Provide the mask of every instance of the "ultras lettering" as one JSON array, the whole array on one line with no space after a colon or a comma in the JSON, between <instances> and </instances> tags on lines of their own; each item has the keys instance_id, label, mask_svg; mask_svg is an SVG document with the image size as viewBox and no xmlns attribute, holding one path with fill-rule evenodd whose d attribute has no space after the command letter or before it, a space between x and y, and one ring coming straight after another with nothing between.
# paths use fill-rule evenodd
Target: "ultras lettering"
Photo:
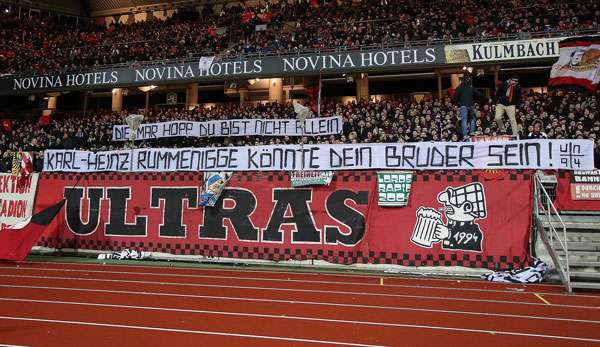
<instances>
[{"instance_id":1,"label":"ultras lettering","mask_svg":"<svg viewBox=\"0 0 600 347\"><path fill-rule=\"evenodd\" d=\"M101 232L108 236L147 236L156 235L161 238L187 238L219 240L235 240L247 242L283 242L288 236L291 243L322 243L354 246L362 240L366 232L366 219L362 212L368 203L369 192L365 191L338 190L331 193L322 201L313 201L312 189L272 188L272 201L264 205L270 216L267 220L255 216L260 203L252 190L236 187L226 188L215 206L210 208L198 208L200 186L147 187L145 191L135 190L131 187L64 187L64 195L67 200L65 208L65 221L70 231L77 235L86 236ZM317 224L314 213L319 210L326 211L327 221L322 224Z\"/></svg>"}]
</instances>

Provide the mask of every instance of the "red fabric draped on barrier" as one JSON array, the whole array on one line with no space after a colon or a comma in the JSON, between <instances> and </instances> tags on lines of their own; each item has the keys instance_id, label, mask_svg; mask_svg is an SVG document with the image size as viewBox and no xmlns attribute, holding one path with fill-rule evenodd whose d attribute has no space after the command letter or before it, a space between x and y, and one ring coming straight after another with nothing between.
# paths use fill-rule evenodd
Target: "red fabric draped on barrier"
<instances>
[{"instance_id":1,"label":"red fabric draped on barrier","mask_svg":"<svg viewBox=\"0 0 600 347\"><path fill-rule=\"evenodd\" d=\"M415 172L408 207L380 207L377 203L377 174L373 171L336 172L331 185L305 188L291 188L288 172L247 172L234 174L216 207L203 209L197 207L203 177L201 173L123 174L86 174L75 189L70 188L77 180L78 174L43 174L38 192L36 209L42 209L64 195L68 197L66 207L51 225L54 229L43 238L40 245L50 247L110 250L126 248L183 255L200 255L213 257L274 260L320 260L344 264L358 263L393 264L412 266L457 266L499 268L523 267L529 262L528 247L532 202L531 172L504 171L492 174L482 171L457 171Z\"/></svg>"},{"instance_id":2,"label":"red fabric draped on barrier","mask_svg":"<svg viewBox=\"0 0 600 347\"><path fill-rule=\"evenodd\" d=\"M573 172L569 171L561 171L556 174L558 182L556 190L556 198L554 202L556 208L560 211L600 211L600 200L575 200L573 195L571 183L573 182ZM598 183L594 184L598 186Z\"/></svg>"}]
</instances>

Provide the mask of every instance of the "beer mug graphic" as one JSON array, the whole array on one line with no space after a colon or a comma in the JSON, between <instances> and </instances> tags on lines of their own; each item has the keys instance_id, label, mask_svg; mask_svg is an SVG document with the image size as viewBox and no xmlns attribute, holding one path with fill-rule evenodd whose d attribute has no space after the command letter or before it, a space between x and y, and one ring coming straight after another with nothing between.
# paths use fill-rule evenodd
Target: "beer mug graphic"
<instances>
[{"instance_id":1,"label":"beer mug graphic","mask_svg":"<svg viewBox=\"0 0 600 347\"><path fill-rule=\"evenodd\" d=\"M435 209L423 207L419 207L417 211L417 220L412 233L411 241L416 244L423 247L431 248L433 243L438 242L434 237L437 224L443 224L441 213Z\"/></svg>"}]
</instances>

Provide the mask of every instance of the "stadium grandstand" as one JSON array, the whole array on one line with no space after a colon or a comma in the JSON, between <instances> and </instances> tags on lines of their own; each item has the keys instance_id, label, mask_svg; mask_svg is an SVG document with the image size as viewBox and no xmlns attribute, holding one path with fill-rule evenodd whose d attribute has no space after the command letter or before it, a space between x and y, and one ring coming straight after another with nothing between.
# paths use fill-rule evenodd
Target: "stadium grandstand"
<instances>
[{"instance_id":1,"label":"stadium grandstand","mask_svg":"<svg viewBox=\"0 0 600 347\"><path fill-rule=\"evenodd\" d=\"M154 345L295 346L395 346L478 345L588 346L600 344L600 114L600 3L592 0L479 0L218 0L0 0L0 337L0 345L25 346L105 345L110 342Z\"/></svg>"}]
</instances>

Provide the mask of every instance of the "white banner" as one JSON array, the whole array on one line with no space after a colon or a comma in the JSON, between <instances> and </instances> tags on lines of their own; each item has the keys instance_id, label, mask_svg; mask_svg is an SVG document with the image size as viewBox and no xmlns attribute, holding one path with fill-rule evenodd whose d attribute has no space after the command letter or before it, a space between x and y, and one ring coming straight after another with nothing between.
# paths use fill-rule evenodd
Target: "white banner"
<instances>
[{"instance_id":1,"label":"white banner","mask_svg":"<svg viewBox=\"0 0 600 347\"><path fill-rule=\"evenodd\" d=\"M0 229L17 223L26 220L32 216L34 201L39 175L38 173L32 173L22 186L17 186L18 177L7 173L0 173Z\"/></svg>"},{"instance_id":2,"label":"white banner","mask_svg":"<svg viewBox=\"0 0 600 347\"><path fill-rule=\"evenodd\" d=\"M137 140L147 140L152 139L183 136L188 137L209 137L232 136L316 136L338 134L342 132L343 121L341 116L317 118L306 118L304 130L296 119L236 119L209 121L203 122L181 121L141 124L137 130ZM125 141L130 139L130 128L126 125L113 125L113 141Z\"/></svg>"},{"instance_id":3,"label":"white banner","mask_svg":"<svg viewBox=\"0 0 600 347\"><path fill-rule=\"evenodd\" d=\"M155 148L100 152L93 152L70 150L48 150L44 152L44 171L85 172L112 171L134 172L203 171L342 170L369 169L408 169L412 170L465 169L547 169L588 170L594 168L593 140L522 140L501 142L444 142L377 144L355 144L252 146L212 148L181 148L177 149Z\"/></svg>"},{"instance_id":4,"label":"white banner","mask_svg":"<svg viewBox=\"0 0 600 347\"><path fill-rule=\"evenodd\" d=\"M208 70L211 66L215 59L215 56L209 56L211 57L206 56L200 58L198 66L199 70Z\"/></svg>"},{"instance_id":5,"label":"white banner","mask_svg":"<svg viewBox=\"0 0 600 347\"><path fill-rule=\"evenodd\" d=\"M452 45L446 45L444 48L447 63L458 63L481 62L519 60L559 57L559 41L564 38L549 38L526 40L502 41Z\"/></svg>"}]
</instances>

